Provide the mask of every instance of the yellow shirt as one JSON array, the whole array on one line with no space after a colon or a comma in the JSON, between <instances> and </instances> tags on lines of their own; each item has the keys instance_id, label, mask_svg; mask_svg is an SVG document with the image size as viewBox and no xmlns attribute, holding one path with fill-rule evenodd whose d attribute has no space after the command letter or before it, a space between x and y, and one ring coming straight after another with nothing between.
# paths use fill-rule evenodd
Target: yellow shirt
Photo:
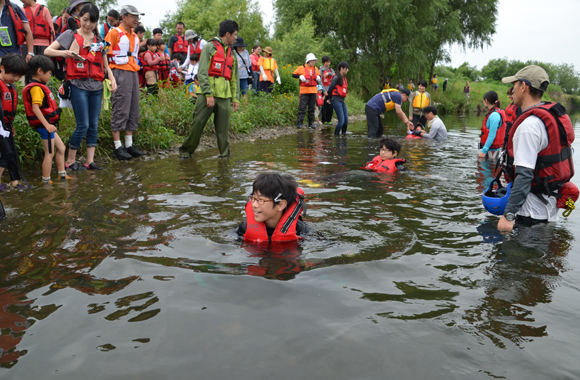
<instances>
[{"instance_id":1,"label":"yellow shirt","mask_svg":"<svg viewBox=\"0 0 580 380\"><path fill-rule=\"evenodd\" d=\"M265 73L268 81L272 83L274 83L274 79L272 74L278 67L276 61L272 58L268 58L260 57L259 62L258 60L258 65L263 67ZM262 78L259 79L262 80Z\"/></svg>"},{"instance_id":2,"label":"yellow shirt","mask_svg":"<svg viewBox=\"0 0 580 380\"><path fill-rule=\"evenodd\" d=\"M30 93L32 104L39 104L39 106L42 106L45 97L44 92L39 86L34 86L30 88Z\"/></svg>"}]
</instances>

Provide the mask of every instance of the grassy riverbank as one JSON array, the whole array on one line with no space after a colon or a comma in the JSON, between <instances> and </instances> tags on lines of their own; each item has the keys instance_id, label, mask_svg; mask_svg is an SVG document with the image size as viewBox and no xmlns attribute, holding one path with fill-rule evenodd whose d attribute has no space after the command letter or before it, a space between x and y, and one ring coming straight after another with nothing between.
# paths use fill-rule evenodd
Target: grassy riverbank
<instances>
[{"instance_id":1,"label":"grassy riverbank","mask_svg":"<svg viewBox=\"0 0 580 380\"><path fill-rule=\"evenodd\" d=\"M139 128L135 135L135 142L139 148L149 151L156 151L160 149L168 149L180 143L188 132L195 106L191 103L189 97L182 88L171 88L169 89L160 89L158 97L154 97L142 95L140 101L140 114ZM285 93L280 91L286 89L282 86L271 95L261 94L255 95L249 94L247 98L242 100L238 112L231 113L230 129L232 133L246 134L255 128L296 125L299 96L295 93ZM20 95L18 111L15 120L16 135L15 142L20 154L21 162L26 165L42 160L44 156L41 139L37 132L28 125ZM97 157L109 158L112 153L113 143L110 128L111 110L102 110L99 122ZM76 126L73 109L63 109L58 133L67 147ZM350 115L358 115L364 112L365 102L356 94L348 94L347 103ZM283 84L297 82L289 76L290 69L282 69ZM206 126L205 132L213 130L213 116ZM84 156L84 143L79 156Z\"/></svg>"}]
</instances>

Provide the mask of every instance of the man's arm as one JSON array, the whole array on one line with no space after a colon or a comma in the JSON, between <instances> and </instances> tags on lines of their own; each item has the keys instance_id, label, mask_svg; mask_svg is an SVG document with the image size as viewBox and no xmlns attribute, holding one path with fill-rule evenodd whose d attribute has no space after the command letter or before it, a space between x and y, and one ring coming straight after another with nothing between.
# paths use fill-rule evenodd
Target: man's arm
<instances>
[{"instance_id":1,"label":"man's arm","mask_svg":"<svg viewBox=\"0 0 580 380\"><path fill-rule=\"evenodd\" d=\"M410 96L409 99L409 119L412 119L413 111L413 102L415 97L415 93L416 92L412 91Z\"/></svg>"},{"instance_id":2,"label":"man's arm","mask_svg":"<svg viewBox=\"0 0 580 380\"><path fill-rule=\"evenodd\" d=\"M400 104L395 103L395 111L397 115L403 122L407 127L407 131L410 131L410 125L412 124L409 118L408 119L403 110L402 109Z\"/></svg>"},{"instance_id":3,"label":"man's arm","mask_svg":"<svg viewBox=\"0 0 580 380\"><path fill-rule=\"evenodd\" d=\"M30 26L28 22L24 22L23 25L24 30L26 34L26 42L27 48L29 53L34 53L34 44L33 35ZM28 53L25 58L27 63L29 61L32 56Z\"/></svg>"}]
</instances>

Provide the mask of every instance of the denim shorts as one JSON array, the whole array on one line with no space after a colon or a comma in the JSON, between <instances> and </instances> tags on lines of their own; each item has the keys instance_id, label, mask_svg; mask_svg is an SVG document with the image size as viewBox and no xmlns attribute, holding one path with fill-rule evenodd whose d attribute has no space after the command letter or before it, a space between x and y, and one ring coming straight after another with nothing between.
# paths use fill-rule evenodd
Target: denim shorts
<instances>
[{"instance_id":1,"label":"denim shorts","mask_svg":"<svg viewBox=\"0 0 580 380\"><path fill-rule=\"evenodd\" d=\"M49 138L48 134L49 135L48 131L44 128L36 128L36 130L40 135L43 140L48 140ZM53 133L50 133L50 139L54 139L54 136L55 132L51 132Z\"/></svg>"}]
</instances>

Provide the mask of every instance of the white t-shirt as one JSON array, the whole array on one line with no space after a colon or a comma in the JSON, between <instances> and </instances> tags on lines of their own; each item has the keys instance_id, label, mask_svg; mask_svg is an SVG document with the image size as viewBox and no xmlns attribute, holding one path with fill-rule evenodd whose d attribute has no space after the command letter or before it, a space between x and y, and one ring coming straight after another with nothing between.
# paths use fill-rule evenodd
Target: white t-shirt
<instances>
[{"instance_id":1,"label":"white t-shirt","mask_svg":"<svg viewBox=\"0 0 580 380\"><path fill-rule=\"evenodd\" d=\"M533 115L526 118L521 124L516 131L513 138L514 156L514 165L528 168L535 169L538 153L547 147L549 143L548 134L545 126L541 119ZM525 202L516 214L536 219L552 221L557 221L558 217L557 198L543 194L541 196L549 202L546 204L536 195L529 193Z\"/></svg>"}]
</instances>

